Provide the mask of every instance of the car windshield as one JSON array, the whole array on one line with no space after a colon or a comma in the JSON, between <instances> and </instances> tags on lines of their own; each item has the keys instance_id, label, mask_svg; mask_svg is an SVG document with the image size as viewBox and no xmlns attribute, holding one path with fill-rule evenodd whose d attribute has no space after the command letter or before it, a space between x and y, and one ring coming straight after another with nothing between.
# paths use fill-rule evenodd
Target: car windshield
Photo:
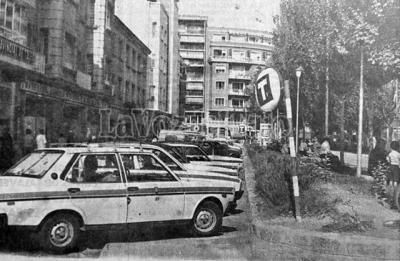
<instances>
[{"instance_id":1,"label":"car windshield","mask_svg":"<svg viewBox=\"0 0 400 261\"><path fill-rule=\"evenodd\" d=\"M61 156L64 152L56 151L58 152L52 151L44 151L42 152L36 152L32 153L28 156L23 159L10 169L1 175L4 176L14 176L35 177L42 177L50 168Z\"/></svg>"}]
</instances>

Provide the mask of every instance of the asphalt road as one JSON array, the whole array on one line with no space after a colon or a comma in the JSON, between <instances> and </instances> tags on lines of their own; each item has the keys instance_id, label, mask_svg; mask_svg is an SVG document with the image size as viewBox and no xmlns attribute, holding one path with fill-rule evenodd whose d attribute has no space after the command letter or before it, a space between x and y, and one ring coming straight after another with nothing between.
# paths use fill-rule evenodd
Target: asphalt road
<instances>
[{"instance_id":1,"label":"asphalt road","mask_svg":"<svg viewBox=\"0 0 400 261\"><path fill-rule=\"evenodd\" d=\"M56 256L50 255L34 247L27 238L27 235L15 235L17 243L12 245L4 244L0 245L0 260L21 260L44 259L53 260L90 259L113 259L118 256L118 260L200 260L252 260L252 246L253 244L251 235L249 231L250 217L249 205L247 201L247 194L245 193L242 199L238 202L238 206L235 212L224 217L222 233L216 236L203 238L193 237L179 227L173 228L156 228L146 227L134 232L130 231L106 231L87 234L82 240L81 245L81 251L63 256Z\"/></svg>"}]
</instances>

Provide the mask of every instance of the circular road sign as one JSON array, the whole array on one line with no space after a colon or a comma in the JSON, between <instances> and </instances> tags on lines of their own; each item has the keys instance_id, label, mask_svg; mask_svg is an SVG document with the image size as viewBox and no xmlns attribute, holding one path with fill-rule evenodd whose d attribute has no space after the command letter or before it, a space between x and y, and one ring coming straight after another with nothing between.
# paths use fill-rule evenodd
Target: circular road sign
<instances>
[{"instance_id":1,"label":"circular road sign","mask_svg":"<svg viewBox=\"0 0 400 261\"><path fill-rule=\"evenodd\" d=\"M256 86L256 97L259 107L264 111L269 112L273 110L277 105L279 101L280 97L280 77L277 71L272 68L267 68L260 73L257 79Z\"/></svg>"}]
</instances>

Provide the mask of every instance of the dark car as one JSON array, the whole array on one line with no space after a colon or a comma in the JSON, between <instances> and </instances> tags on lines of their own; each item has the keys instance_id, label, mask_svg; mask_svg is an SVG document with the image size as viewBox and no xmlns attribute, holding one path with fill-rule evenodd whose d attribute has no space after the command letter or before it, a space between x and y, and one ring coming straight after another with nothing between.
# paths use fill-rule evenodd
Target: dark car
<instances>
[{"instance_id":1,"label":"dark car","mask_svg":"<svg viewBox=\"0 0 400 261\"><path fill-rule=\"evenodd\" d=\"M201 141L195 143L200 146L208 155L212 155L227 156L231 157L240 158L241 156L241 149L235 148L223 143L221 143L217 141Z\"/></svg>"}]
</instances>

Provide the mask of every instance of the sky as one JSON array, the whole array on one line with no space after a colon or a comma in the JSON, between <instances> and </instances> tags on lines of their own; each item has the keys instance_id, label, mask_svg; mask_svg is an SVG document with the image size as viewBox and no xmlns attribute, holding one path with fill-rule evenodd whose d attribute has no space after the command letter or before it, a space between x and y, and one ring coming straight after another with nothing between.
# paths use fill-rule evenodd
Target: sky
<instances>
[{"instance_id":1,"label":"sky","mask_svg":"<svg viewBox=\"0 0 400 261\"><path fill-rule=\"evenodd\" d=\"M179 13L185 15L185 14L209 16L208 25L213 26L229 27L247 29L266 30L271 31L273 28L272 16L279 13L279 0L179 0Z\"/></svg>"},{"instance_id":2,"label":"sky","mask_svg":"<svg viewBox=\"0 0 400 261\"><path fill-rule=\"evenodd\" d=\"M220 27L261 30L272 31L273 25L272 16L279 13L279 4L280 0L179 0L178 5L180 15L195 15L208 16L208 26L215 27ZM148 28L146 15L149 15L145 11L149 4L147 0L117 0L116 13L125 24L147 45L149 45L149 37L147 33Z\"/></svg>"}]
</instances>

